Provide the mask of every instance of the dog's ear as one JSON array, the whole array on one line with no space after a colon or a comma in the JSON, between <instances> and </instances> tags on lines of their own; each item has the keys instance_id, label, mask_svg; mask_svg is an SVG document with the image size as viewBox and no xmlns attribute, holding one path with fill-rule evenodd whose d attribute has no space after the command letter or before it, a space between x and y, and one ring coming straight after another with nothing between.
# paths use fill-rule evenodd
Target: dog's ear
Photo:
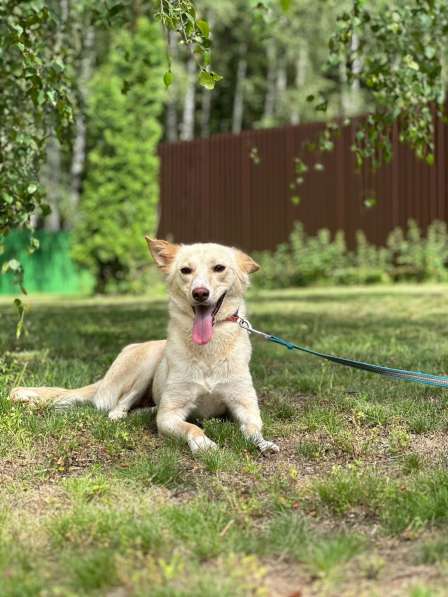
<instances>
[{"instance_id":1,"label":"dog's ear","mask_svg":"<svg viewBox=\"0 0 448 597\"><path fill-rule=\"evenodd\" d=\"M163 271L167 273L179 249L179 245L173 244L165 240L153 239L145 235L145 239L148 245L151 254L159 268Z\"/></svg>"},{"instance_id":2,"label":"dog's ear","mask_svg":"<svg viewBox=\"0 0 448 597\"><path fill-rule=\"evenodd\" d=\"M239 266L242 271L248 274L254 273L260 269L260 266L248 255L240 250L236 250L237 261Z\"/></svg>"}]
</instances>

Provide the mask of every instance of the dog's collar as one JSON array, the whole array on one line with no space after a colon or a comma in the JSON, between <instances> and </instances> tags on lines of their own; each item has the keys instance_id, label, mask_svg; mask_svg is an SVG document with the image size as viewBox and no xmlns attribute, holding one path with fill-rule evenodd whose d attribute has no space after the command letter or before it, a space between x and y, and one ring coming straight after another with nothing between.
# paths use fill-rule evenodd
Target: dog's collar
<instances>
[{"instance_id":1,"label":"dog's collar","mask_svg":"<svg viewBox=\"0 0 448 597\"><path fill-rule=\"evenodd\" d=\"M237 309L234 314L229 316L223 320L221 321L224 322L232 322L236 323L240 320L239 319L238 309Z\"/></svg>"},{"instance_id":2,"label":"dog's collar","mask_svg":"<svg viewBox=\"0 0 448 597\"><path fill-rule=\"evenodd\" d=\"M238 309L237 309L234 314L227 317L219 321L214 322L213 326L214 325L215 325L228 322L238 323L238 322L240 318L238 310L239 311Z\"/></svg>"}]
</instances>

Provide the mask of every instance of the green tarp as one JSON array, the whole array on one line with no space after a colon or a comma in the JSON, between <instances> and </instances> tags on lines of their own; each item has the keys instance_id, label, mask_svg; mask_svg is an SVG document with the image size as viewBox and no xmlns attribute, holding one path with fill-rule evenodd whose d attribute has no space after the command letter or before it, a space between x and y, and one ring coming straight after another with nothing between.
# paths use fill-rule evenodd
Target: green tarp
<instances>
[{"instance_id":1,"label":"green tarp","mask_svg":"<svg viewBox=\"0 0 448 597\"><path fill-rule=\"evenodd\" d=\"M24 231L15 231L6 238L6 250L0 257L0 267L6 261L12 258L18 259L24 267L25 275L25 289L30 293L78 294L90 292L93 286L93 280L89 272L79 270L75 265L70 256L70 232L59 232L37 231L34 236L39 240L40 248L30 255L28 251L29 243L29 234ZM0 295L17 294L18 290L11 273L0 275Z\"/></svg>"}]
</instances>

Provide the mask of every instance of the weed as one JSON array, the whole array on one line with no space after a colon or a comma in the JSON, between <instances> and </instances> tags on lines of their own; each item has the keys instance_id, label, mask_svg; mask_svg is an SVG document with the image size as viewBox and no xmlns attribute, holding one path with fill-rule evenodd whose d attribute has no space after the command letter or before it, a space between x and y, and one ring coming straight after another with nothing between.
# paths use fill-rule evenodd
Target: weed
<instances>
[{"instance_id":1,"label":"weed","mask_svg":"<svg viewBox=\"0 0 448 597\"><path fill-rule=\"evenodd\" d=\"M428 564L432 564L444 561L448 561L448 540L444 538L438 540L424 543L420 546L418 555L417 560L418 563Z\"/></svg>"}]
</instances>

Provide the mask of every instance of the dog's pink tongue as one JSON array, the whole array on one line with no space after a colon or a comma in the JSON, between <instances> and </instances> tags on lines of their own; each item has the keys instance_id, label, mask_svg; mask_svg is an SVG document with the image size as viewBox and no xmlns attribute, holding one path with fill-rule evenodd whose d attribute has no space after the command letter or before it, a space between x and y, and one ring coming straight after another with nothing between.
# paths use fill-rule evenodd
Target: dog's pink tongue
<instances>
[{"instance_id":1,"label":"dog's pink tongue","mask_svg":"<svg viewBox=\"0 0 448 597\"><path fill-rule=\"evenodd\" d=\"M193 342L199 345L207 344L211 339L213 334L213 328L212 311L207 309L196 308L195 313L195 318L193 323L192 338Z\"/></svg>"}]
</instances>

